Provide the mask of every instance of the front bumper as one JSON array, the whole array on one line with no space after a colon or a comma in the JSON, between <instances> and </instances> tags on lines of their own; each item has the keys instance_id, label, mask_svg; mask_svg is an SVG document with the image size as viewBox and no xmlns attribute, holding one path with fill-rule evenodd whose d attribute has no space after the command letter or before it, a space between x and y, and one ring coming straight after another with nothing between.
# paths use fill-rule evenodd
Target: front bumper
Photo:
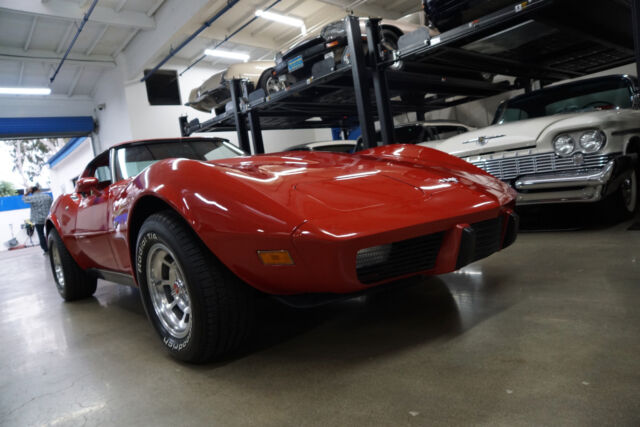
<instances>
[{"instance_id":1,"label":"front bumper","mask_svg":"<svg viewBox=\"0 0 640 427\"><path fill-rule=\"evenodd\" d=\"M231 268L244 281L263 292L275 295L324 294L351 294L401 279L422 274L434 275L447 273L484 258L510 245L515 241L518 227L518 218L510 207L502 207L496 212L483 212L431 223L418 224L414 226L368 235L352 237L348 234L322 238L306 223L296 230L289 250L296 264L285 266L266 266L258 262L258 258L252 253L249 258L245 257L240 269ZM383 247L388 247L385 258L381 258L372 252L380 249L384 251ZM362 251L367 251L372 258L367 259Z\"/></svg>"},{"instance_id":2,"label":"front bumper","mask_svg":"<svg viewBox=\"0 0 640 427\"><path fill-rule=\"evenodd\" d=\"M590 168L578 170L539 174L526 175L518 177L513 184L518 193L517 200L517 205L585 202L596 202L601 200L618 189L619 185L631 172L636 167L638 160L636 154L618 156L610 161L602 168Z\"/></svg>"},{"instance_id":3,"label":"front bumper","mask_svg":"<svg viewBox=\"0 0 640 427\"><path fill-rule=\"evenodd\" d=\"M231 96L230 92L227 86L223 83L218 87L208 91L193 100L190 100L186 105L201 111L210 112L219 107L225 106L228 101L230 100Z\"/></svg>"}]
</instances>

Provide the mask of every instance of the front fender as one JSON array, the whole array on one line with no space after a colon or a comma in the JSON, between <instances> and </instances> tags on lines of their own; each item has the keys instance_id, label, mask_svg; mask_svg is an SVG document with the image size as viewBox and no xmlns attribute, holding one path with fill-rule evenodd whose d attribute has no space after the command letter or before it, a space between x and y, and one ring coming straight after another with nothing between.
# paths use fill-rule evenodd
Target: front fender
<instances>
[{"instance_id":1,"label":"front fender","mask_svg":"<svg viewBox=\"0 0 640 427\"><path fill-rule=\"evenodd\" d=\"M257 259L256 249L287 249L291 244L291 234L302 219L250 184L228 174L230 168L200 161L183 159L171 159L158 162L148 168L129 183L125 191L127 200L126 205L130 206L127 223L128 240L134 251L136 238L132 220L145 197L155 197L169 206L183 218L214 255L239 276L243 278L243 267L247 262L248 257Z\"/></svg>"}]
</instances>

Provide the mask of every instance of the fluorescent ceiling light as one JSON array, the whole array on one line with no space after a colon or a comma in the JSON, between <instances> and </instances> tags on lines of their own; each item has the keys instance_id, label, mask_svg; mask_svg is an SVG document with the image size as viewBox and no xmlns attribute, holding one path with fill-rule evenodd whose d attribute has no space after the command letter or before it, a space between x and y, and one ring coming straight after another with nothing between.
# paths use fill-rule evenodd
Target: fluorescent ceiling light
<instances>
[{"instance_id":1,"label":"fluorescent ceiling light","mask_svg":"<svg viewBox=\"0 0 640 427\"><path fill-rule=\"evenodd\" d=\"M204 52L205 55L224 58L241 60L245 62L249 60L250 56L249 54L245 53L228 51L216 49L212 50L213 49L206 49Z\"/></svg>"},{"instance_id":2,"label":"fluorescent ceiling light","mask_svg":"<svg viewBox=\"0 0 640 427\"><path fill-rule=\"evenodd\" d=\"M21 95L51 95L51 88L39 88L17 87L0 87L0 94Z\"/></svg>"},{"instance_id":3,"label":"fluorescent ceiling light","mask_svg":"<svg viewBox=\"0 0 640 427\"><path fill-rule=\"evenodd\" d=\"M305 34L306 32L306 28L303 20L287 16L272 12L260 10L255 11L256 16L284 24L300 28L302 33Z\"/></svg>"}]
</instances>

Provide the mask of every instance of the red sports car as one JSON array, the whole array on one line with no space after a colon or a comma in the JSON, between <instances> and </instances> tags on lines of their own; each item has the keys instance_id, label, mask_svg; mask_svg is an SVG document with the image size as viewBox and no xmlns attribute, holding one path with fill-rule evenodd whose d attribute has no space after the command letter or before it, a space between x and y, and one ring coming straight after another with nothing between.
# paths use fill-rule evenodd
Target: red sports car
<instances>
[{"instance_id":1,"label":"red sports car","mask_svg":"<svg viewBox=\"0 0 640 427\"><path fill-rule=\"evenodd\" d=\"M384 146L354 154L296 151L271 155L248 156L224 139L192 138L128 142L111 148L91 161L76 184L76 192L56 199L47 223L52 271L60 294L66 300L88 297L95 292L97 278L139 286L146 313L173 357L198 363L233 351L249 332L253 289L287 300L324 301L327 297L364 292L381 284L412 275L447 273L499 250L514 242L517 230L513 189L463 160L429 148L410 145Z\"/></svg>"}]
</instances>

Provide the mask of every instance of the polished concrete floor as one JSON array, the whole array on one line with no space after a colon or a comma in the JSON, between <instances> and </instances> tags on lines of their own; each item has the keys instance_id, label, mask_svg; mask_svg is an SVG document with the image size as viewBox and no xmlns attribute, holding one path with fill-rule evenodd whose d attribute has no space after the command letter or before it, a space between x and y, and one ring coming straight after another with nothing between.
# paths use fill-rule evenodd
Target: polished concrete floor
<instances>
[{"instance_id":1,"label":"polished concrete floor","mask_svg":"<svg viewBox=\"0 0 640 427\"><path fill-rule=\"evenodd\" d=\"M250 349L234 359L202 366L185 365L168 358L146 319L136 290L101 281L94 299L66 304L58 297L44 257L37 248L0 253L0 424L8 426L49 425L101 425L344 426L553 425L640 426L640 231L628 231L626 223L601 229L521 234L515 246L455 273L439 277L418 279L418 285L310 310L291 310L266 300L258 308L259 325Z\"/></svg>"}]
</instances>

